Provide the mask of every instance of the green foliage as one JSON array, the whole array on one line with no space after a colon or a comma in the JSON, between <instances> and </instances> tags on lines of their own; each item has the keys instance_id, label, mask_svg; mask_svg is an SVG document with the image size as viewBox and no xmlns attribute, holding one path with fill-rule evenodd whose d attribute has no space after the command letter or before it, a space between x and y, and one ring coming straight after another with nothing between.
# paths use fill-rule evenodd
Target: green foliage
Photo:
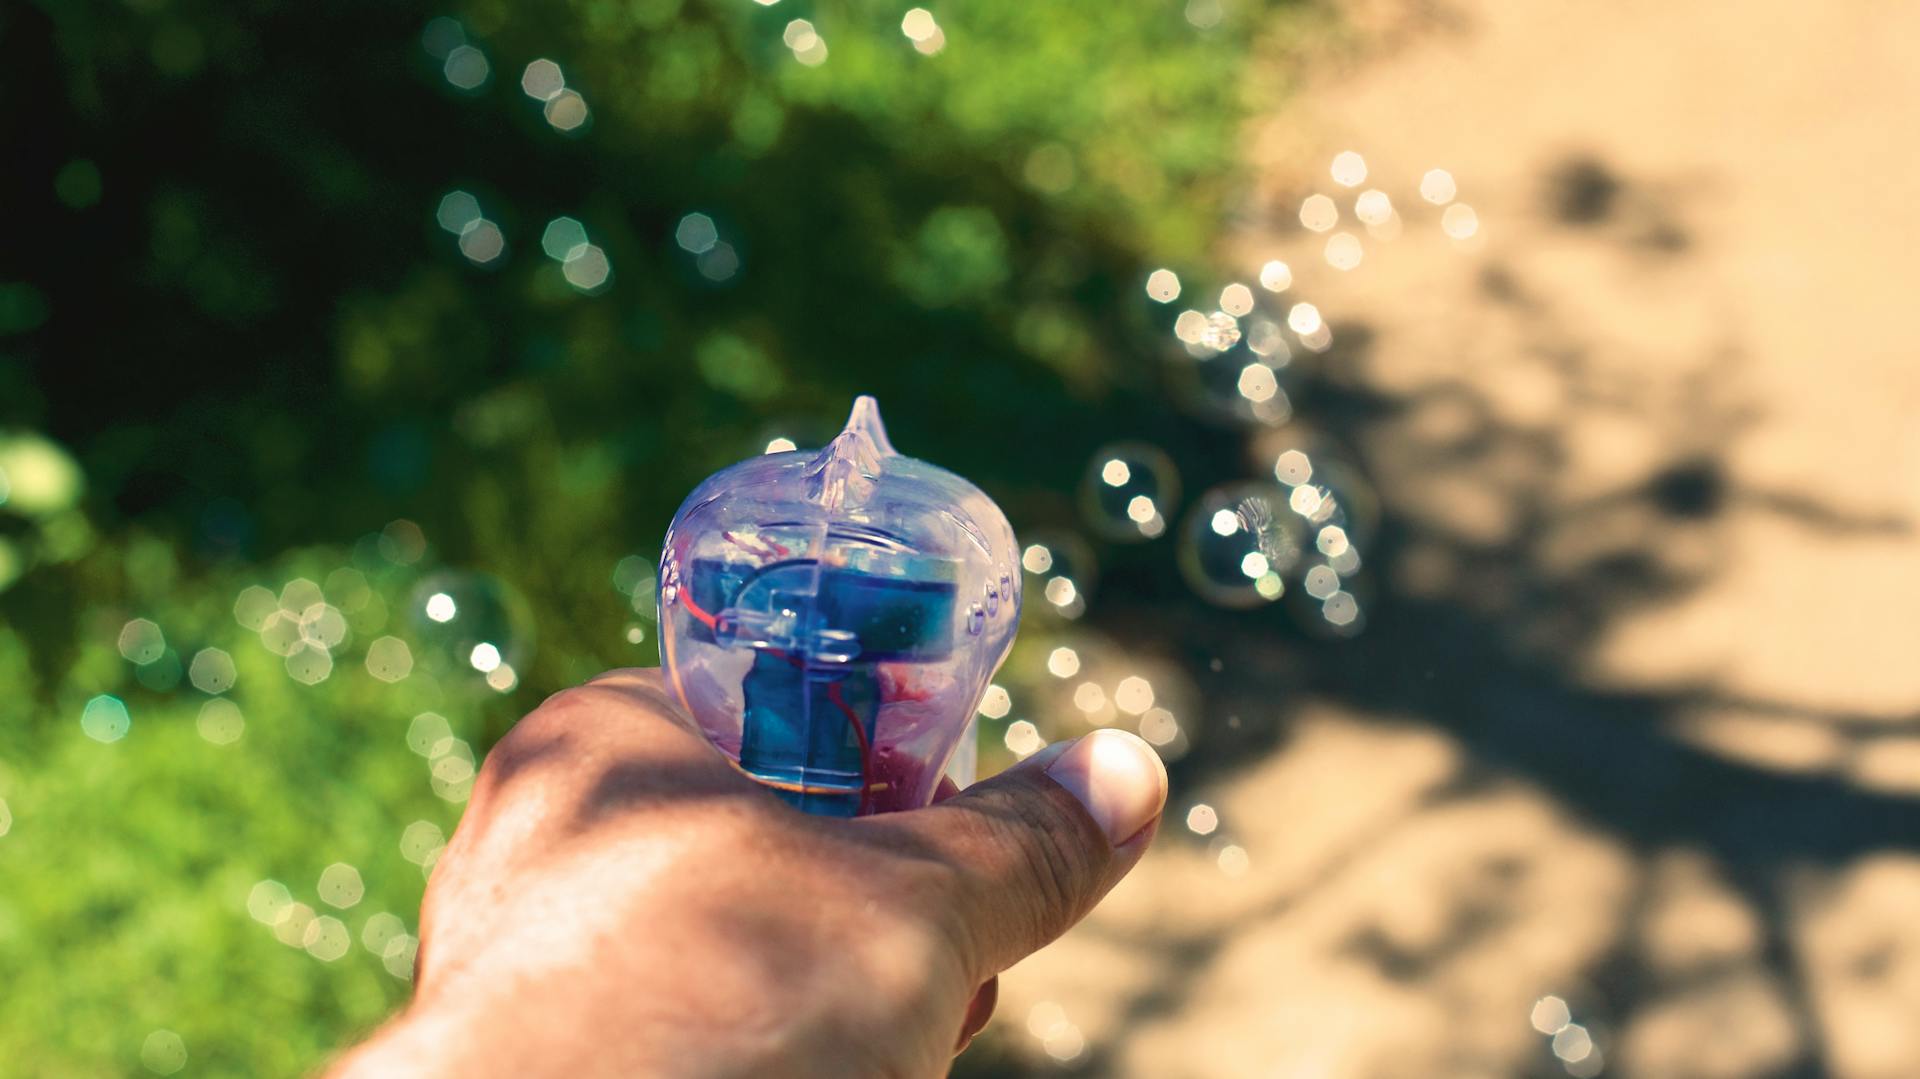
<instances>
[{"instance_id":1,"label":"green foliage","mask_svg":"<svg viewBox=\"0 0 1920 1079\"><path fill-rule=\"evenodd\" d=\"M452 832L460 807L460 746L478 753L541 695L607 666L653 662L649 563L675 504L702 476L783 436L817 443L859 391L878 393L902 448L973 475L1025 526L1061 523L1084 455L1118 430L1157 437L1177 454L1216 453L1212 434L1169 425L1151 369L1139 284L1149 266L1203 261L1233 175L1249 12L1199 32L1171 5L985 0L940 10L945 49L923 56L901 31L902 9L869 3L471 0L450 13L387 0L295 4L255 0L46 0L3 16L0 79L22 122L5 202L18 236L0 276L0 888L0 970L12 988L0 1041L7 1074L77 1076L137 1073L151 1032L174 1030L188 1047L186 1074L263 1076L307 1070L404 1000L408 986L360 938L377 912L413 921L424 878L400 844L415 820ZM330 961L283 942L248 907L261 880L345 924L353 946ZM295 621L324 601L345 624L337 643L284 656L235 615L258 585ZM514 677L486 684L464 638L420 618L423 598L439 590L484 609ZM590 110L585 124L562 131L518 83L539 57L555 59ZM192 677L204 649L230 655L242 734ZM497 257L444 223L443 198L460 190L500 233ZM345 911L320 901L318 875L335 861L358 867L367 895ZM130 726L118 741L89 738L81 716L103 694L124 703ZM165 646L146 663L124 659L118 638L135 617L157 624ZM793 19L812 20L829 56L808 67L781 39ZM470 90L451 83L448 41L480 51L489 74ZM406 733L423 711L446 717L453 741L415 753ZM573 227L606 256L610 277L581 286ZM716 224L711 252L683 249L675 230L694 211ZM406 642L412 673L389 683L391 653L368 654L388 636Z\"/></svg>"}]
</instances>

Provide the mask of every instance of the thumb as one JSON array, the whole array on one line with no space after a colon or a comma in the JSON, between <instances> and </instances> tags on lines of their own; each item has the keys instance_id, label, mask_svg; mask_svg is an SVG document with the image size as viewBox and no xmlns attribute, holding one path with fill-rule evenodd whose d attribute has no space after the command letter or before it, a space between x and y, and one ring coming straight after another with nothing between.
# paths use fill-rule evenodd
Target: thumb
<instances>
[{"instance_id":1,"label":"thumb","mask_svg":"<svg viewBox=\"0 0 1920 1079\"><path fill-rule=\"evenodd\" d=\"M943 904L977 982L992 976L1060 935L1089 911L1137 862L1153 836L1167 794L1167 775L1158 755L1140 738L1121 730L1102 729L1072 741L1058 744L936 806L871 819L911 833L901 839L930 853L956 873Z\"/></svg>"}]
</instances>

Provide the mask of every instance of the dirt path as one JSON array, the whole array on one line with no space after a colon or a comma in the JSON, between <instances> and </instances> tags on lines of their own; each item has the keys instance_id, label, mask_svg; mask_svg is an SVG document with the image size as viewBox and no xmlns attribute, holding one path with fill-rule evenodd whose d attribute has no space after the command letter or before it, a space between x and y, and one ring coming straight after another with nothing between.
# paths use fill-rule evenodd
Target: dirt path
<instances>
[{"instance_id":1,"label":"dirt path","mask_svg":"<svg viewBox=\"0 0 1920 1079\"><path fill-rule=\"evenodd\" d=\"M1745 5L1639 0L1603 5L1468 0L1447 10L1359 10L1361 26L1417 25L1371 56L1319 72L1252 140L1264 175L1230 255L1248 273L1278 257L1335 330L1332 351L1296 361L1299 414L1365 457L1389 512L1389 535L1374 566L1395 604L1352 651L1353 677L1277 707L1286 733L1267 759L1181 798L1216 810L1220 828L1204 837L1179 826L1098 918L1008 977L999 1023L1020 1057L1105 1074L1152 1076L1773 1075L1907 1076L1920 1070L1920 752L1920 373L1910 338L1920 209L1919 7L1881 2ZM1471 236L1450 238L1419 183L1435 167L1448 170L1478 221ZM1301 227L1297 209L1314 192L1335 197L1342 220L1324 235ZM1396 221L1372 230L1354 218L1355 196L1373 187L1391 199ZM1327 167L1343 149L1363 155L1370 175L1349 189ZM1359 266L1334 270L1325 251L1339 231L1359 240Z\"/></svg>"}]
</instances>

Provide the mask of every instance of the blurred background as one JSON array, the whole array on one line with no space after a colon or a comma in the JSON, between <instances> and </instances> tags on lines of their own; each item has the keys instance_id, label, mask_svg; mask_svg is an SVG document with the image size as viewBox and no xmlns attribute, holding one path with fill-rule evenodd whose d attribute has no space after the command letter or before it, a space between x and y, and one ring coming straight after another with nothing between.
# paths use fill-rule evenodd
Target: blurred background
<instances>
[{"instance_id":1,"label":"blurred background","mask_svg":"<svg viewBox=\"0 0 1920 1079\"><path fill-rule=\"evenodd\" d=\"M490 744L543 695L607 667L656 661L653 559L673 508L701 477L748 454L824 442L860 391L881 398L896 445L977 480L1020 530L1028 596L1018 648L979 706L983 772L1099 724L1135 728L1166 756L1174 779L1167 826L1144 866L1082 927L1006 976L998 1017L955 1068L963 1076L1914 1076L1920 1066L1920 592L1920 383L1906 339L1920 164L1901 135L1920 124L1919 11L1900 6L1474 0L869 3L796 0L336 0L40 0L0 11L0 792L0 1060L21 1076L300 1074L406 1000L419 893Z\"/></svg>"}]
</instances>

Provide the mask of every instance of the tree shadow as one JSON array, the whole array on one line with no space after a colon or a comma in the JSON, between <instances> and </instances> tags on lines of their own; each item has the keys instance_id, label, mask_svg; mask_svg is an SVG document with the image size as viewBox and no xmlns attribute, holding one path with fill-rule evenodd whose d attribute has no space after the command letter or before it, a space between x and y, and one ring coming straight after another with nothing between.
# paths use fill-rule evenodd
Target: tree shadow
<instances>
[{"instance_id":1,"label":"tree shadow","mask_svg":"<svg viewBox=\"0 0 1920 1079\"><path fill-rule=\"evenodd\" d=\"M1762 518L1826 536L1909 540L1915 524L1896 514L1835 504L1809 492L1760 486L1738 478L1728 452L1762 416L1742 395L1738 351L1724 346L1669 384L1625 381L1595 363L1596 344L1562 321L1552 300L1510 266L1494 265L1480 281L1481 295L1519 328L1517 352L1489 377L1518 366L1552 373L1554 409L1513 419L1488 381L1460 379L1390 393L1344 373L1366 369L1376 336L1366 324L1336 325L1332 352L1293 370L1297 408L1331 443L1354 448L1379 486L1380 528L1365 556L1378 587L1364 635L1344 643L1279 625L1269 615L1201 611L1107 593L1095 614L1132 647L1164 652L1173 641L1204 698L1193 751L1172 766L1177 790L1218 783L1287 746L1302 700L1332 704L1355 716L1414 717L1443 731L1469 756L1468 770L1436 799L1468 799L1509 777L1521 777L1642 862L1665 850L1705 852L1762 925L1758 959L1793 1011L1799 1048L1773 1075L1820 1075L1830 1065L1805 966L1789 937L1789 899L1797 873L1837 870L1873 851L1920 850L1920 796L1865 788L1838 767L1776 768L1730 756L1687 736L1688 719L1724 709L1817 727L1841 745L1836 763L1881 737L1912 734L1920 716L1870 716L1755 698L1706 683L1651 690L1611 686L1586 672L1597 647L1630 617L1675 606L1713 583L1740 528ZM1548 170L1546 210L1565 230L1599 231L1629 259L1649 246L1677 258L1690 247L1673 207L1590 158L1573 158ZM1428 973L1502 923L1513 901L1496 882L1460 908L1439 941L1414 952L1373 932L1356 932L1346 947L1388 979L1438 992ZM1153 957L1153 987L1127 1000L1119 1030L1174 1013L1233 935L1212 931L1128 942ZM1657 994L1636 946L1646 918L1645 903L1630 904L1608 950L1586 968L1589 1016L1616 1029ZM1576 483L1574 431L1597 416L1630 419L1647 463L1631 479L1604 486ZM1466 484L1495 507L1487 527L1468 527L1420 492L1441 483ZM1118 1050L1107 1045L1077 1064L1086 1075L1118 1069ZM1366 848L1432 805L1428 801L1355 847ZM1292 905L1324 886L1325 877L1289 892ZM1541 1075L1561 1072L1543 1049Z\"/></svg>"}]
</instances>

